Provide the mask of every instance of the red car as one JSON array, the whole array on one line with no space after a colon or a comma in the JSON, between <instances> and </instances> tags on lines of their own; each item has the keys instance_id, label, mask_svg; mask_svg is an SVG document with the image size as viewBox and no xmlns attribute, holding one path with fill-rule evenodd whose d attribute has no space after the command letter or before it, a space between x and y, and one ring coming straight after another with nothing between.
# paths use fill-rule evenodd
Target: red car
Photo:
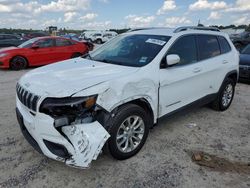
<instances>
[{"instance_id":1,"label":"red car","mask_svg":"<svg viewBox=\"0 0 250 188\"><path fill-rule=\"evenodd\" d=\"M28 66L36 66L45 65L56 62L80 56L88 52L88 47L86 44L69 39L64 38L60 37L52 37L40 37L31 39L25 42L17 47L12 47L4 48L0 49L0 68L10 68L14 70L18 70L26 68Z\"/></svg>"}]
</instances>

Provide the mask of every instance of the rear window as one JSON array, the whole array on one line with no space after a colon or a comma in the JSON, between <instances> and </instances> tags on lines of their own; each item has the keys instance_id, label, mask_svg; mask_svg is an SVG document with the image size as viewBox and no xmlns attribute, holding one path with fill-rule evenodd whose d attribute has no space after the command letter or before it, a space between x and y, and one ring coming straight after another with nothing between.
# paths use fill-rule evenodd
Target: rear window
<instances>
[{"instance_id":1,"label":"rear window","mask_svg":"<svg viewBox=\"0 0 250 188\"><path fill-rule=\"evenodd\" d=\"M56 39L56 46L61 46L59 47L64 46L68 46L72 45L71 41L67 40L68 39L64 39L58 38L60 39Z\"/></svg>"},{"instance_id":2,"label":"rear window","mask_svg":"<svg viewBox=\"0 0 250 188\"><path fill-rule=\"evenodd\" d=\"M221 50L221 54L227 53L227 52L231 51L231 48L229 44L225 38L221 36L218 36L218 38Z\"/></svg>"},{"instance_id":3,"label":"rear window","mask_svg":"<svg viewBox=\"0 0 250 188\"><path fill-rule=\"evenodd\" d=\"M216 36L210 35L198 35L197 38L198 47L199 51L199 59L202 60L208 59L216 56L220 55L220 47Z\"/></svg>"}]
</instances>

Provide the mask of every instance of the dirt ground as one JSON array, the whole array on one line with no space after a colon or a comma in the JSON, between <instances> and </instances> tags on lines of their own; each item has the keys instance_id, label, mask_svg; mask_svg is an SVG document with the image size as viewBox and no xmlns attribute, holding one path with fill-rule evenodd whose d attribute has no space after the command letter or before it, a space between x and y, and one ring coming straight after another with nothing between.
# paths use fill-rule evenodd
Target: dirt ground
<instances>
[{"instance_id":1,"label":"dirt ground","mask_svg":"<svg viewBox=\"0 0 250 188\"><path fill-rule=\"evenodd\" d=\"M238 84L236 88L236 92L234 100L230 108L224 112L217 112L205 107L195 109L189 112L182 113L160 121L158 125L152 129L145 145L137 155L130 159L123 161L118 161L107 155L100 155L96 161L93 161L91 168L86 170L82 170L69 167L59 162L49 159L38 153L29 145L20 132L15 115L15 85L17 81L26 71L4 71L0 70L0 182L0 187L110 187L161 187L220 188L227 187L238 188L250 187L250 175L249 171L250 161L250 85L244 84ZM194 151L201 151L213 156L212 159L219 159L215 167L207 165L201 165L192 161L191 154ZM224 164L221 160L227 161ZM229 168L225 165L231 165Z\"/></svg>"}]
</instances>

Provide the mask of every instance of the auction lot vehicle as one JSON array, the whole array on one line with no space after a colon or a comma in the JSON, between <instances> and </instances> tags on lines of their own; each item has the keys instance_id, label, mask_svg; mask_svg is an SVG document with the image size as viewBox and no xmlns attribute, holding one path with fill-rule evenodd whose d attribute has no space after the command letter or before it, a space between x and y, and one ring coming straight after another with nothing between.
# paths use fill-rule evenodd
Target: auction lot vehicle
<instances>
[{"instance_id":1,"label":"auction lot vehicle","mask_svg":"<svg viewBox=\"0 0 250 188\"><path fill-rule=\"evenodd\" d=\"M250 32L244 32L240 34L233 38L231 38L232 41L235 46L238 50L242 50L246 45L250 44Z\"/></svg>"},{"instance_id":2,"label":"auction lot vehicle","mask_svg":"<svg viewBox=\"0 0 250 188\"><path fill-rule=\"evenodd\" d=\"M86 40L90 40L88 41L94 42L98 44L101 44L106 42L110 40L118 35L116 32L112 31L87 31L82 34L81 34L80 38L84 38Z\"/></svg>"},{"instance_id":3,"label":"auction lot vehicle","mask_svg":"<svg viewBox=\"0 0 250 188\"><path fill-rule=\"evenodd\" d=\"M39 38L34 38L27 41L17 47L13 47L5 48L0 49L0 68L10 68L14 70L18 70L23 69L29 66L36 66L45 65L68 59L77 57L82 55L88 52L88 47L83 43L64 38L60 37L37 37Z\"/></svg>"},{"instance_id":4,"label":"auction lot vehicle","mask_svg":"<svg viewBox=\"0 0 250 188\"><path fill-rule=\"evenodd\" d=\"M89 51L92 51L94 48L94 44L91 42L83 39L79 37L75 34L70 34L61 36L62 37L77 41L82 43L86 45L87 45Z\"/></svg>"},{"instance_id":5,"label":"auction lot vehicle","mask_svg":"<svg viewBox=\"0 0 250 188\"><path fill-rule=\"evenodd\" d=\"M26 40L17 35L9 34L0 34L0 48L7 47L15 46L19 46L21 44L26 41Z\"/></svg>"},{"instance_id":6,"label":"auction lot vehicle","mask_svg":"<svg viewBox=\"0 0 250 188\"><path fill-rule=\"evenodd\" d=\"M239 71L239 79L243 81L250 81L250 44L248 45L240 52L240 56Z\"/></svg>"},{"instance_id":7,"label":"auction lot vehicle","mask_svg":"<svg viewBox=\"0 0 250 188\"><path fill-rule=\"evenodd\" d=\"M85 56L80 58L46 66L31 71L25 75L18 81L16 89L17 96L16 101L17 118L21 127L22 132L31 145L37 150L50 158L64 162L68 165L81 168L88 168L92 160L96 160L102 149L108 150L114 158L121 160L134 156L143 146L147 138L150 127L157 123L158 119L182 109L197 104L201 105L210 103L215 110L224 111L229 107L233 99L235 88L237 82L239 69L239 57L238 53L227 35L212 28L200 27L182 27L175 30L171 29L149 28L128 32L118 36Z\"/></svg>"},{"instance_id":8,"label":"auction lot vehicle","mask_svg":"<svg viewBox=\"0 0 250 188\"><path fill-rule=\"evenodd\" d=\"M29 33L24 35L25 40L26 39L30 39L39 37L43 37L50 36L49 33L43 32L32 32L34 33Z\"/></svg>"},{"instance_id":9,"label":"auction lot vehicle","mask_svg":"<svg viewBox=\"0 0 250 188\"><path fill-rule=\"evenodd\" d=\"M106 42L110 40L118 35L116 32L111 31L107 31L103 34L102 38L102 42L101 40L102 44L104 42Z\"/></svg>"}]
</instances>

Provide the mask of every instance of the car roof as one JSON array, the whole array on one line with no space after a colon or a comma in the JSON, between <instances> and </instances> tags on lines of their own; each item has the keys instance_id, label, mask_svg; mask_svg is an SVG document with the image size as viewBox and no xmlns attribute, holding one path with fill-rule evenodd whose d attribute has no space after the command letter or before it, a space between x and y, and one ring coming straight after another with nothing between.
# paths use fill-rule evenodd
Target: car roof
<instances>
[{"instance_id":1,"label":"car roof","mask_svg":"<svg viewBox=\"0 0 250 188\"><path fill-rule=\"evenodd\" d=\"M128 33L134 34L157 35L170 36L188 34L208 34L225 36L228 34L216 30L216 28L211 28L211 30L209 30L209 27L189 27L171 28L159 28L155 27L157 28L143 28L133 29L127 32Z\"/></svg>"},{"instance_id":2,"label":"car roof","mask_svg":"<svg viewBox=\"0 0 250 188\"><path fill-rule=\"evenodd\" d=\"M36 37L32 39L49 39L47 38L52 39L61 38L71 40L69 38L58 36L45 36L41 37Z\"/></svg>"},{"instance_id":3,"label":"car roof","mask_svg":"<svg viewBox=\"0 0 250 188\"><path fill-rule=\"evenodd\" d=\"M4 34L0 33L0 35L5 36L18 36L15 34Z\"/></svg>"}]
</instances>

